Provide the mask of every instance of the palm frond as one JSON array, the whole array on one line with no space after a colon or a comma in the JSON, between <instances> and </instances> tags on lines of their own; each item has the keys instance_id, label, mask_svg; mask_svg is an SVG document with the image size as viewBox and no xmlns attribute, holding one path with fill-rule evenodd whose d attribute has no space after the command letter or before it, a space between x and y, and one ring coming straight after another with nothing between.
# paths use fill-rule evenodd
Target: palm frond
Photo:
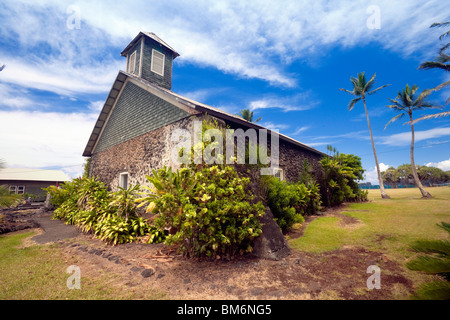
<instances>
[{"instance_id":1,"label":"palm frond","mask_svg":"<svg viewBox=\"0 0 450 320\"><path fill-rule=\"evenodd\" d=\"M433 23L430 27L430 28L439 27L437 28L446 26L450 25L450 21L446 21L448 22L437 23Z\"/></svg>"},{"instance_id":2,"label":"palm frond","mask_svg":"<svg viewBox=\"0 0 450 320\"><path fill-rule=\"evenodd\" d=\"M369 92L375 83L375 81L376 73L374 73L370 80L366 83L364 85L364 91L368 93L369 94L372 94L367 92ZM364 79L365 81L365 78Z\"/></svg>"},{"instance_id":3,"label":"palm frond","mask_svg":"<svg viewBox=\"0 0 450 320\"><path fill-rule=\"evenodd\" d=\"M425 116L417 119L412 122L414 124L418 122L423 120L436 119L441 117L450 116L450 111L445 111L447 112L443 112L430 115Z\"/></svg>"},{"instance_id":4,"label":"palm frond","mask_svg":"<svg viewBox=\"0 0 450 320\"><path fill-rule=\"evenodd\" d=\"M435 281L433 282L427 283L421 286L417 291L414 298L421 300L448 300L450 296L450 283L447 281Z\"/></svg>"},{"instance_id":5,"label":"palm frond","mask_svg":"<svg viewBox=\"0 0 450 320\"><path fill-rule=\"evenodd\" d=\"M388 99L394 104L392 105L385 106L387 107L396 110L394 111L403 112L405 111L405 107L396 100L389 98Z\"/></svg>"},{"instance_id":6,"label":"palm frond","mask_svg":"<svg viewBox=\"0 0 450 320\"><path fill-rule=\"evenodd\" d=\"M433 253L445 255L450 256L450 242L447 240L419 240L414 242L411 246L412 249L417 252L426 253Z\"/></svg>"},{"instance_id":7,"label":"palm frond","mask_svg":"<svg viewBox=\"0 0 450 320\"><path fill-rule=\"evenodd\" d=\"M440 63L446 64L446 63L450 62L450 56L449 56L442 52L440 52L438 57L435 60ZM441 50L446 50L446 48L441 48ZM448 44L449 46L450 44L450 43Z\"/></svg>"},{"instance_id":8,"label":"palm frond","mask_svg":"<svg viewBox=\"0 0 450 320\"><path fill-rule=\"evenodd\" d=\"M419 101L417 98L412 108L412 110L417 111L415 110L433 109L440 109L444 108L442 106L433 104L434 103Z\"/></svg>"},{"instance_id":9,"label":"palm frond","mask_svg":"<svg viewBox=\"0 0 450 320\"><path fill-rule=\"evenodd\" d=\"M359 97L358 98L352 99L348 105L348 110L350 111L354 108L355 104L361 100L363 98Z\"/></svg>"},{"instance_id":10,"label":"palm frond","mask_svg":"<svg viewBox=\"0 0 450 320\"><path fill-rule=\"evenodd\" d=\"M450 81L446 81L448 82L445 82L439 85L434 88L430 89L426 89L425 91L432 91L429 93L436 91L438 91L443 88L449 85L450 85Z\"/></svg>"},{"instance_id":11,"label":"palm frond","mask_svg":"<svg viewBox=\"0 0 450 320\"><path fill-rule=\"evenodd\" d=\"M443 63L431 61L427 61L421 64L420 63L419 69L422 69L427 70L437 68L442 69L448 71L450 71L450 65L445 64Z\"/></svg>"},{"instance_id":12,"label":"palm frond","mask_svg":"<svg viewBox=\"0 0 450 320\"><path fill-rule=\"evenodd\" d=\"M391 85L392 84L386 84L388 85L384 85L374 90L371 90L373 91L366 93L369 95L371 95L384 88Z\"/></svg>"},{"instance_id":13,"label":"palm frond","mask_svg":"<svg viewBox=\"0 0 450 320\"><path fill-rule=\"evenodd\" d=\"M437 257L427 256L421 256L407 263L406 266L411 270L418 271L422 271L426 273L434 274L439 273L446 273L450 272L450 266L449 259L442 259Z\"/></svg>"},{"instance_id":14,"label":"palm frond","mask_svg":"<svg viewBox=\"0 0 450 320\"><path fill-rule=\"evenodd\" d=\"M437 224L437 226L443 229L449 233L450 235L450 223L447 223L443 221L439 224Z\"/></svg>"},{"instance_id":15,"label":"palm frond","mask_svg":"<svg viewBox=\"0 0 450 320\"><path fill-rule=\"evenodd\" d=\"M391 119L385 126L384 129L386 129L386 128L390 123L402 118L407 114L403 113L400 113L402 114L399 114Z\"/></svg>"},{"instance_id":16,"label":"palm frond","mask_svg":"<svg viewBox=\"0 0 450 320\"><path fill-rule=\"evenodd\" d=\"M351 91L346 89L340 88L339 90L346 92L353 95L356 95L354 91Z\"/></svg>"}]
</instances>

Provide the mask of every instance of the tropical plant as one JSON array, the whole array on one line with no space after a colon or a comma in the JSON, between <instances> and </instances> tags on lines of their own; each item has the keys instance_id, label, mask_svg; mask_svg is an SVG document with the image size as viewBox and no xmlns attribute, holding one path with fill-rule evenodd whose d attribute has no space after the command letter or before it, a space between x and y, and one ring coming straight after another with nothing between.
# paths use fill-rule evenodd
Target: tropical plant
<instances>
[{"instance_id":1,"label":"tropical plant","mask_svg":"<svg viewBox=\"0 0 450 320\"><path fill-rule=\"evenodd\" d=\"M53 205L57 206L52 218L64 220L68 224L72 224L77 226L84 232L92 232L100 239L109 243L115 244L136 241L150 233L150 227L145 219L138 216L134 201L136 197L136 192L140 186L131 186L127 189L120 189L116 192L108 192L105 184L94 177L90 178L85 177L75 179L58 188L54 186L45 189L51 196L51 201Z\"/></svg>"},{"instance_id":2,"label":"tropical plant","mask_svg":"<svg viewBox=\"0 0 450 320\"><path fill-rule=\"evenodd\" d=\"M10 207L19 203L19 201L24 198L21 195L15 194L10 193L9 188L9 187L5 185L5 186L0 185L0 208L6 207ZM0 171L4 166L4 161L0 159Z\"/></svg>"},{"instance_id":3,"label":"tropical plant","mask_svg":"<svg viewBox=\"0 0 450 320\"><path fill-rule=\"evenodd\" d=\"M336 151L333 157L323 157L319 162L321 166L322 178L320 188L322 196L322 201L326 207L341 205L344 201L366 201L368 193L360 189L357 180L363 180L364 169L362 168L361 159L357 156L350 154L342 154Z\"/></svg>"},{"instance_id":4,"label":"tropical plant","mask_svg":"<svg viewBox=\"0 0 450 320\"><path fill-rule=\"evenodd\" d=\"M349 111L353 109L356 103L362 100L363 102L369 130L372 146L380 187L380 190L382 198L390 198L385 191L382 178L378 160L377 156L374 142L367 108L366 103L366 99L367 95L371 95L375 93L385 87L390 85L384 85L378 88L373 89L375 82L375 78L376 74L373 75L369 81L366 81L365 72L360 72L362 73L358 73L357 77L351 77L350 80L353 86L353 90L352 91L340 88L340 90L349 93L356 97L351 100L348 106Z\"/></svg>"},{"instance_id":5,"label":"tropical plant","mask_svg":"<svg viewBox=\"0 0 450 320\"><path fill-rule=\"evenodd\" d=\"M248 191L249 178L240 178L235 169L229 166L192 166L192 168L183 168L174 172L169 168L164 167L157 171L153 170L153 176L147 176L148 181L154 186L147 189L142 200L138 198L139 206L146 206L146 211L157 214L154 225L161 234L169 228L169 233L165 239L165 243L179 245L180 252L189 257L208 257L225 256L229 258L236 254L252 251L251 241L260 235L262 231L258 218L264 214L264 206L260 203L252 204L253 197Z\"/></svg>"},{"instance_id":6,"label":"tropical plant","mask_svg":"<svg viewBox=\"0 0 450 320\"><path fill-rule=\"evenodd\" d=\"M270 208L275 220L278 224L283 232L284 233L288 232L296 223L304 223L304 215L313 214L319 211L321 202L319 188L318 184L311 184L307 186L303 183L289 183L285 181L282 181L275 177L266 176L263 178L263 182L267 187L267 204Z\"/></svg>"},{"instance_id":7,"label":"tropical plant","mask_svg":"<svg viewBox=\"0 0 450 320\"><path fill-rule=\"evenodd\" d=\"M135 202L137 197L137 193L140 188L140 185L131 185L126 189L119 187L118 191L112 193L111 200L109 206L115 210L119 216L123 218L127 221L131 218L138 218L137 212L137 208Z\"/></svg>"},{"instance_id":8,"label":"tropical plant","mask_svg":"<svg viewBox=\"0 0 450 320\"><path fill-rule=\"evenodd\" d=\"M0 186L0 208L13 206L19 203L22 198L22 196L17 194L11 193L10 194L9 187L7 186Z\"/></svg>"},{"instance_id":9,"label":"tropical plant","mask_svg":"<svg viewBox=\"0 0 450 320\"><path fill-rule=\"evenodd\" d=\"M433 61L426 61L420 65L419 69L431 69L438 68L446 71L450 71L450 64L448 63L450 60L450 56L445 53L450 47L450 41L440 48L439 52L439 56ZM446 22L440 23L433 23L429 28L437 28L446 27L450 26L450 21ZM442 34L439 38L441 41L446 38L450 36L450 30Z\"/></svg>"},{"instance_id":10,"label":"tropical plant","mask_svg":"<svg viewBox=\"0 0 450 320\"><path fill-rule=\"evenodd\" d=\"M394 117L386 124L385 129L389 124L406 116L408 117L411 128L411 139L410 156L412 173L416 185L424 198L430 198L431 194L424 188L418 176L414 158L414 143L415 139L413 119L413 112L420 110L435 108L440 107L427 101L427 97L432 93L427 89L420 94L416 95L419 86L414 85L411 87L407 84L404 90L398 92L396 99L388 99L394 104L386 106L399 113L398 115Z\"/></svg>"},{"instance_id":11,"label":"tropical plant","mask_svg":"<svg viewBox=\"0 0 450 320\"><path fill-rule=\"evenodd\" d=\"M235 114L238 116L250 122L256 123L260 121L261 119L261 117L255 120L253 120L253 111L251 111L248 109L242 109L239 114Z\"/></svg>"},{"instance_id":12,"label":"tropical plant","mask_svg":"<svg viewBox=\"0 0 450 320\"><path fill-rule=\"evenodd\" d=\"M433 61L427 61L423 63L419 67L419 69L425 69L425 70L438 68L447 72L450 71L450 56L446 52L450 47L450 42L445 44L440 48L439 52L439 56ZM413 121L414 124L420 121L430 119L434 119L450 115L450 111L446 111L438 113L424 116ZM446 22L440 23L433 23L429 28L435 28L446 27L450 26L450 21ZM434 88L427 90L431 92L430 93L441 89L450 85L450 81L447 81ZM446 38L450 36L450 30L442 34L438 39L442 41L445 37ZM447 105L450 101L450 97L449 97L446 102Z\"/></svg>"},{"instance_id":13,"label":"tropical plant","mask_svg":"<svg viewBox=\"0 0 450 320\"><path fill-rule=\"evenodd\" d=\"M410 270L420 271L431 274L435 274L441 276L442 280L435 281L422 286L417 293L419 299L447 300L450 299L450 242L447 240L418 240L411 246L414 251L424 254L408 262L406 265ZM450 223L442 222L438 226L446 231L450 234Z\"/></svg>"}]
</instances>

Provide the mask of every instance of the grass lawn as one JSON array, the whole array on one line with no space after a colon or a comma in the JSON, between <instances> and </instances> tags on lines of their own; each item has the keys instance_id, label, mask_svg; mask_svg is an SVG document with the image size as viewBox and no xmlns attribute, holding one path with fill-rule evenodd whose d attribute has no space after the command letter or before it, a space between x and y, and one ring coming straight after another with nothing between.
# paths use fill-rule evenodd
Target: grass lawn
<instances>
[{"instance_id":1,"label":"grass lawn","mask_svg":"<svg viewBox=\"0 0 450 320\"><path fill-rule=\"evenodd\" d=\"M33 235L35 232L20 232L11 234L0 236L0 300L33 299L53 300L78 299L150 299L161 298L161 295L154 295L150 292L138 297L132 293L110 284L114 282L114 276L104 275L94 278L82 274L81 286L82 290L68 289L67 280L71 275L66 272L68 266L77 263L65 257L56 245L48 246L41 246L35 245L27 247L22 246L23 240Z\"/></svg>"},{"instance_id":2,"label":"grass lawn","mask_svg":"<svg viewBox=\"0 0 450 320\"><path fill-rule=\"evenodd\" d=\"M297 250L309 252L323 252L335 250L347 246L361 246L374 251L382 252L390 259L403 265L407 261L417 255L408 248L413 241L421 239L433 240L438 239L447 239L447 233L436 225L442 221L450 222L450 187L426 188L432 195L433 199L422 199L419 189L388 189L387 192L392 199L381 199L379 190L369 190L369 202L363 203L352 203L342 209L339 213L357 219L357 223L347 225L341 224L339 216L326 216L315 219L306 227L303 237L289 241L291 247ZM431 278L417 272L407 271L417 285Z\"/></svg>"}]
</instances>

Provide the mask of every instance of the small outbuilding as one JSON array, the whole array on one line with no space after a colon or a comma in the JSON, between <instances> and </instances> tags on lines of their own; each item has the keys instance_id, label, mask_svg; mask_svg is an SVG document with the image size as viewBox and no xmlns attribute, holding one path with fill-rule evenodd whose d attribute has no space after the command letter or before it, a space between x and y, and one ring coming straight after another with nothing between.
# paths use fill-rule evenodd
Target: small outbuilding
<instances>
[{"instance_id":1,"label":"small outbuilding","mask_svg":"<svg viewBox=\"0 0 450 320\"><path fill-rule=\"evenodd\" d=\"M33 201L44 201L46 196L46 191L42 189L53 185L57 186L71 180L63 171L59 170L32 169L16 168L5 168L0 170L0 185L7 186L10 192L16 194L29 194L33 199Z\"/></svg>"}]
</instances>

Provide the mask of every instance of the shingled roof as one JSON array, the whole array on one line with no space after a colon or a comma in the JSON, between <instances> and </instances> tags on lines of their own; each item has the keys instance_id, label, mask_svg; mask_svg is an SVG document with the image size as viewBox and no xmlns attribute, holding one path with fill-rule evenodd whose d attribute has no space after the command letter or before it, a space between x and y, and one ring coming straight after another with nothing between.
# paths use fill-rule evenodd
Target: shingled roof
<instances>
[{"instance_id":1,"label":"shingled roof","mask_svg":"<svg viewBox=\"0 0 450 320\"><path fill-rule=\"evenodd\" d=\"M128 52L136 43L139 40L141 36L145 36L154 40L173 52L173 57L174 59L180 55L170 46L164 41L155 34L152 32L143 32L141 31L129 44L121 53L122 56L126 56Z\"/></svg>"},{"instance_id":2,"label":"shingled roof","mask_svg":"<svg viewBox=\"0 0 450 320\"><path fill-rule=\"evenodd\" d=\"M266 129L270 134L271 130L257 124L245 120L238 116L231 114L219 109L193 100L156 85L142 78L124 71L119 72L102 109L83 153L83 156L91 156L98 140L122 88L128 78L138 82L149 90L157 94L162 98L182 109L190 114L196 114L205 113L236 125L243 128ZM277 132L281 140L320 155L325 155L325 154L309 146L287 136Z\"/></svg>"},{"instance_id":3,"label":"shingled roof","mask_svg":"<svg viewBox=\"0 0 450 320\"><path fill-rule=\"evenodd\" d=\"M5 168L0 170L0 180L12 180L29 181L33 181L62 182L71 180L65 173L59 170L34 169L16 168Z\"/></svg>"}]
</instances>

